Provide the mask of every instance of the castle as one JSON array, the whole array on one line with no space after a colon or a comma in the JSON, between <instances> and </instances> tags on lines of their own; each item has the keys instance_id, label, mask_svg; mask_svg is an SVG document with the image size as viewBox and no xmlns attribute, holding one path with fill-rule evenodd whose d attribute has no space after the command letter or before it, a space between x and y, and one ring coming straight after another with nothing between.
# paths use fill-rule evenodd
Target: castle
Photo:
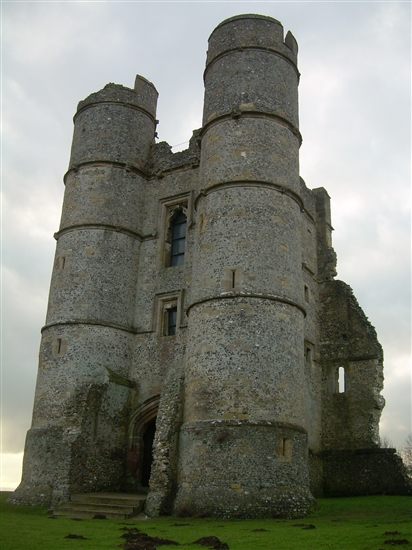
<instances>
[{"instance_id":1,"label":"castle","mask_svg":"<svg viewBox=\"0 0 412 550\"><path fill-rule=\"evenodd\" d=\"M297 42L274 18L243 14L222 22L210 36L206 63L203 126L194 132L187 150L173 154L167 142L155 143L157 91L152 83L137 75L134 90L112 83L80 102L74 119L74 135L55 256L46 323L43 328L32 426L27 435L22 481L9 501L23 504L54 505L79 492L148 490L145 512L153 516L166 513L239 517L287 517L304 514L312 508L315 496L390 493L408 493L400 462L393 449L379 449L378 423L383 405L383 354L375 332L346 283L336 280L336 257L331 240L330 198L324 188L308 189L299 175L298 81Z\"/></svg>"}]
</instances>

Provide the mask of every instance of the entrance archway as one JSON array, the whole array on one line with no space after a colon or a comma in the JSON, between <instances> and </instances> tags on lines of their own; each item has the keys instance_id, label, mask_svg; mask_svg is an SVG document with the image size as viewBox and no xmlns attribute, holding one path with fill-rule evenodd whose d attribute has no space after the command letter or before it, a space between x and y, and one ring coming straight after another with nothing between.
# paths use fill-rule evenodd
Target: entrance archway
<instances>
[{"instance_id":1,"label":"entrance archway","mask_svg":"<svg viewBox=\"0 0 412 550\"><path fill-rule=\"evenodd\" d=\"M129 478L133 479L133 484L137 490L141 489L148 489L153 459L153 444L156 428L156 420L160 397L158 394L148 400L135 410L131 416L130 429L128 458L127 463L127 470L129 474Z\"/></svg>"}]
</instances>

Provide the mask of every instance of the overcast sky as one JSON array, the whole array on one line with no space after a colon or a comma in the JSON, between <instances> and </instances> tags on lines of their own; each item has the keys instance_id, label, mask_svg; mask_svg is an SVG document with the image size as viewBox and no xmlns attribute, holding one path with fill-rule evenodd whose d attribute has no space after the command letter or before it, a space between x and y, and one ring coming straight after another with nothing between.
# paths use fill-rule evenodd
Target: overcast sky
<instances>
[{"instance_id":1,"label":"overcast sky","mask_svg":"<svg viewBox=\"0 0 412 550\"><path fill-rule=\"evenodd\" d=\"M18 2L1 2L3 20L2 55L2 359L3 488L14 488L20 480L21 455L31 420L41 328L44 323L55 244L53 233L58 230L64 188L62 178L67 169L72 135L72 118L78 102L111 81L131 88L138 73L154 83L158 91L158 137L174 146L188 141L193 129L201 127L203 95L203 74L208 36L223 19L242 13L258 13L274 17L293 33L299 43L301 155L301 174L309 188L326 187L332 199L333 244L338 255L338 277L350 285L377 332L385 353L385 405L380 432L399 447L411 430L410 312L411 50L411 3L395 1L377 2L155 2Z\"/></svg>"}]
</instances>

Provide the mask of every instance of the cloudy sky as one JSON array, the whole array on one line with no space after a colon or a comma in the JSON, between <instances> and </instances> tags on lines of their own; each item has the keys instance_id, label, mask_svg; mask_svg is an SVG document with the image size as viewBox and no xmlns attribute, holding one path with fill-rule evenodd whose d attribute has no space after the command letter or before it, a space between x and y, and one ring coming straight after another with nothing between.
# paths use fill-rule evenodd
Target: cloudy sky
<instances>
[{"instance_id":1,"label":"cloudy sky","mask_svg":"<svg viewBox=\"0 0 412 550\"><path fill-rule=\"evenodd\" d=\"M205 55L209 34L224 19L240 13L260 13L281 20L286 31L290 29L299 42L300 94L300 126L304 141L301 150L301 174L310 188L324 186L332 197L333 241L338 255L338 277L351 285L364 311L376 328L385 352L385 388L383 393L387 403L381 421L381 433L399 447L411 430L410 325L410 259L411 41L411 2L361 2L238 2L154 2L117 1L105 2L13 2L1 1L3 22L2 47L2 415L3 488L14 488L19 482L25 435L30 426L41 328L44 323L55 242L52 235L58 228L64 187L61 179L67 169L72 135L72 120L78 101L112 81L132 88L137 72L154 83L158 91L159 138L174 146L174 152L185 147L193 129L201 127Z\"/></svg>"}]
</instances>

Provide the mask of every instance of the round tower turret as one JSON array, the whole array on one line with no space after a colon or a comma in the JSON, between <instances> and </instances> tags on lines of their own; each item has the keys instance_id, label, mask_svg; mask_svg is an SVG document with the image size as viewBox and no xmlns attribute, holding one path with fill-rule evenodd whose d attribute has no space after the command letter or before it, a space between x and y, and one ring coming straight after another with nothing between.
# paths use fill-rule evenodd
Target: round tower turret
<instances>
[{"instance_id":1,"label":"round tower turret","mask_svg":"<svg viewBox=\"0 0 412 550\"><path fill-rule=\"evenodd\" d=\"M157 92L150 82L138 75L134 90L111 84L80 102L74 120L74 135L69 169L65 177L65 192L60 229L56 235L57 245L46 322L43 329L32 427L27 436L27 464L42 464L43 471L24 472L22 486L29 478L34 502L57 502L72 492L118 489L125 459L127 432L126 421L132 384L129 379L133 348L135 302L142 228L143 199L149 150L154 141ZM49 445L55 450L49 462L36 456Z\"/></svg>"},{"instance_id":2,"label":"round tower turret","mask_svg":"<svg viewBox=\"0 0 412 550\"><path fill-rule=\"evenodd\" d=\"M312 504L307 467L307 433L305 428L304 343L303 326L305 311L301 302L303 285L300 230L301 200L299 194L298 70L296 64L297 43L289 32L284 42L282 24L271 18L252 15L230 18L220 24L211 35L205 73L205 99L201 151L200 173L203 189L196 200L197 226L188 331L184 424L181 429L180 476L175 510L188 509L198 514L256 517L305 513Z\"/></svg>"},{"instance_id":3,"label":"round tower turret","mask_svg":"<svg viewBox=\"0 0 412 550\"><path fill-rule=\"evenodd\" d=\"M69 169L65 177L65 194L60 229L56 236L58 241L54 274L51 287L47 324L51 324L69 319L86 319L131 328L134 316L134 298L141 234L145 177L145 167L154 138L157 92L153 85L142 77L137 76L134 90L112 83L80 102L74 120L74 134ZM61 271L63 262L65 274Z\"/></svg>"}]
</instances>

